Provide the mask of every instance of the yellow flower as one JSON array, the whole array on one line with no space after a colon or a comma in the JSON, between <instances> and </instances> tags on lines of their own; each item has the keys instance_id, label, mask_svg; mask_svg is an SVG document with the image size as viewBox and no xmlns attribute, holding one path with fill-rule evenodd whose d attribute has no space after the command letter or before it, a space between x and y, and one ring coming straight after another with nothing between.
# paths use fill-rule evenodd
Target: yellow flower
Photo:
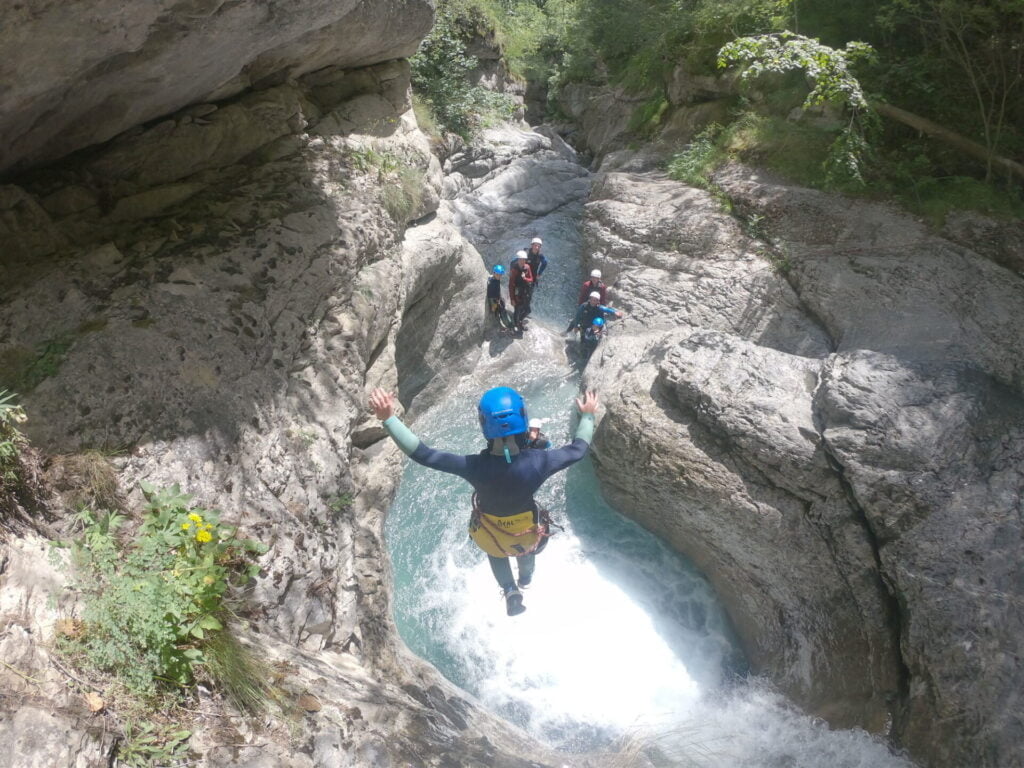
<instances>
[{"instance_id":1,"label":"yellow flower","mask_svg":"<svg viewBox=\"0 0 1024 768\"><path fill-rule=\"evenodd\" d=\"M183 531L184 530L187 531L191 527L191 523L183 523L181 527Z\"/></svg>"},{"instance_id":2,"label":"yellow flower","mask_svg":"<svg viewBox=\"0 0 1024 768\"><path fill-rule=\"evenodd\" d=\"M188 514L188 519L196 523L200 523L204 519L199 515L194 513Z\"/></svg>"},{"instance_id":3,"label":"yellow flower","mask_svg":"<svg viewBox=\"0 0 1024 768\"><path fill-rule=\"evenodd\" d=\"M208 530L201 530L196 533L195 537L198 542L207 542L211 541L212 537Z\"/></svg>"}]
</instances>

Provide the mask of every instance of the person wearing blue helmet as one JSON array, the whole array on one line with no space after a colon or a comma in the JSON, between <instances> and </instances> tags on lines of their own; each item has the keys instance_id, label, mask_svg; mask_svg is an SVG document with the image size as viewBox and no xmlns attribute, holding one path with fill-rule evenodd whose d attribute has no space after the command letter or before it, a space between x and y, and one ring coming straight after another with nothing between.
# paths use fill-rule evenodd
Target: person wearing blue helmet
<instances>
[{"instance_id":1,"label":"person wearing blue helmet","mask_svg":"<svg viewBox=\"0 0 1024 768\"><path fill-rule=\"evenodd\" d=\"M503 265L495 265L487 283L486 298L489 312L500 328L509 330L512 326L512 320L501 294L501 279L505 272Z\"/></svg>"},{"instance_id":2,"label":"person wearing blue helmet","mask_svg":"<svg viewBox=\"0 0 1024 768\"><path fill-rule=\"evenodd\" d=\"M548 535L546 513L539 509L534 494L548 478L583 458L592 440L598 400L595 392L588 392L576 400L580 418L573 442L556 449L546 450L528 447L528 418L525 404L518 392L508 387L497 387L485 392L478 405L478 417L487 446L477 454L459 455L436 450L423 443L395 414L396 396L378 387L370 394L369 403L375 415L382 420L384 428L406 455L421 465L461 477L470 483L474 491L469 533L474 542L487 554L492 572L502 591L509 617L525 611L521 590L531 583L535 566L535 556L546 544ZM513 574L509 558L517 558L518 580Z\"/></svg>"}]
</instances>

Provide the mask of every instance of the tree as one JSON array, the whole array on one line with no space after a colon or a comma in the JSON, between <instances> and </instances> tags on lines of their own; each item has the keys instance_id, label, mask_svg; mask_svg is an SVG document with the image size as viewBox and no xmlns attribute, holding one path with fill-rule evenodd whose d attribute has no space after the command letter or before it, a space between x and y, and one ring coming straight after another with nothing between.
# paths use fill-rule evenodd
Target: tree
<instances>
[{"instance_id":1,"label":"tree","mask_svg":"<svg viewBox=\"0 0 1024 768\"><path fill-rule=\"evenodd\" d=\"M1005 136L1010 111L1015 103L1015 96L1024 82L1024 2L1020 0L888 0L878 19L883 27L895 34L911 31L918 35L923 56L952 64L959 73L970 97L987 153L986 180L991 179L995 157Z\"/></svg>"}]
</instances>

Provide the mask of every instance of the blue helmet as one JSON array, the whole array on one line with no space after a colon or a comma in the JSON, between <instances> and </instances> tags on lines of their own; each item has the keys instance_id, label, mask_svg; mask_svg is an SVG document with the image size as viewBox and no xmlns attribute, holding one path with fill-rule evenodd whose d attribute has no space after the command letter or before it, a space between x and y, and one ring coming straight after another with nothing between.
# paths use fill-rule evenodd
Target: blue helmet
<instances>
[{"instance_id":1,"label":"blue helmet","mask_svg":"<svg viewBox=\"0 0 1024 768\"><path fill-rule=\"evenodd\" d=\"M592 325L596 327L601 328L605 324L605 320L601 317L596 317L593 321Z\"/></svg>"},{"instance_id":2,"label":"blue helmet","mask_svg":"<svg viewBox=\"0 0 1024 768\"><path fill-rule=\"evenodd\" d=\"M482 396L478 406L479 421L484 435L488 440L505 437L526 432L528 427L528 419L524 401L516 391L508 387L498 387L489 390Z\"/></svg>"},{"instance_id":3,"label":"blue helmet","mask_svg":"<svg viewBox=\"0 0 1024 768\"><path fill-rule=\"evenodd\" d=\"M496 275L502 275L505 273L505 269L501 264L495 265L492 271Z\"/></svg>"}]
</instances>

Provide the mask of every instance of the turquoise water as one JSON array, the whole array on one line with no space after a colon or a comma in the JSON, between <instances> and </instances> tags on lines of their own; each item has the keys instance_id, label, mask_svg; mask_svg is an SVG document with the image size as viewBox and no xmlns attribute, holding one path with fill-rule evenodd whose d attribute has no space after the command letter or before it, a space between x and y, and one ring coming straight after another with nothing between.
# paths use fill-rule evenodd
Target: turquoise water
<instances>
[{"instance_id":1,"label":"turquoise water","mask_svg":"<svg viewBox=\"0 0 1024 768\"><path fill-rule=\"evenodd\" d=\"M602 499L593 467L588 458L549 480L536 496L563 528L538 557L534 582L525 593L526 613L510 619L483 553L467 537L471 488L462 480L408 462L385 526L394 574L395 619L406 645L491 710L516 723L550 745L569 751L602 750L635 738L662 765L769 768L824 766L840 768L907 768L910 764L861 731L836 732L799 712L766 685L747 678L745 662L711 587L688 561L609 507ZM534 234L543 237L550 265L534 302L533 322L524 339L486 338L482 366L413 424L417 434L430 446L455 453L475 453L484 447L474 409L482 391L502 384L518 389L556 446L570 441L580 378L573 367L573 345L560 334L573 311L580 281L579 205L570 205L543 219L513 228L488 243L476 243L487 267L508 261Z\"/></svg>"}]
</instances>

